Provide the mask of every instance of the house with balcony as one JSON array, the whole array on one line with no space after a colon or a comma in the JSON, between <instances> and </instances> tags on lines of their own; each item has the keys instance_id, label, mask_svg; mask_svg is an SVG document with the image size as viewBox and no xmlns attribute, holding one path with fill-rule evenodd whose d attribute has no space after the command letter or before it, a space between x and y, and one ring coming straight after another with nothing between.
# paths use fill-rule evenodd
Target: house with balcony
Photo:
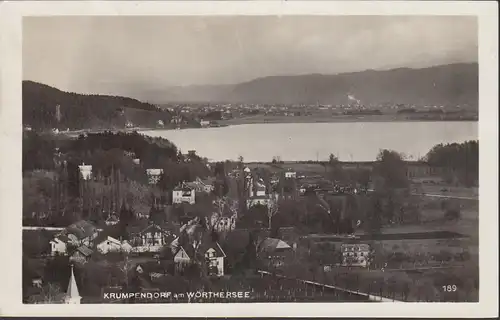
<instances>
[{"instance_id":1,"label":"house with balcony","mask_svg":"<svg viewBox=\"0 0 500 320\"><path fill-rule=\"evenodd\" d=\"M370 263L370 245L362 243L345 243L341 245L342 262L342 266L349 267L368 267Z\"/></svg>"},{"instance_id":2,"label":"house with balcony","mask_svg":"<svg viewBox=\"0 0 500 320\"><path fill-rule=\"evenodd\" d=\"M177 236L171 231L165 229L156 224L152 223L145 228L141 231L137 233L133 233L130 242L133 248L130 251L140 253L143 252L159 252L163 246L170 245Z\"/></svg>"},{"instance_id":3,"label":"house with balcony","mask_svg":"<svg viewBox=\"0 0 500 320\"><path fill-rule=\"evenodd\" d=\"M183 203L194 204L195 202L195 189L185 185L183 185L183 186L175 188L172 192L172 203L175 204L179 204Z\"/></svg>"}]
</instances>

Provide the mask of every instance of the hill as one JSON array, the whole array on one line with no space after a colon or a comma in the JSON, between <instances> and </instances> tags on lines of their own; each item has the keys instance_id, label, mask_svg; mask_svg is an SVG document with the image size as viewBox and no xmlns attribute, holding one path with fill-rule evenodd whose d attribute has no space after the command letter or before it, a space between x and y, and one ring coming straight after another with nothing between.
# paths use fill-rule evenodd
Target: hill
<instances>
[{"instance_id":1,"label":"hill","mask_svg":"<svg viewBox=\"0 0 500 320\"><path fill-rule=\"evenodd\" d=\"M108 128L112 127L123 128L127 122L131 122L135 126L141 126L154 127L160 119L165 123L169 123L172 117L170 113L151 104L142 102L131 98L117 96L95 95L89 95L65 92L47 85L30 81L23 81L22 93L23 123L38 128L80 129L85 128ZM60 105L60 122L56 121L57 105Z\"/></svg>"},{"instance_id":2,"label":"hill","mask_svg":"<svg viewBox=\"0 0 500 320\"><path fill-rule=\"evenodd\" d=\"M329 75L316 74L287 76L270 76L234 85L179 87L172 87L162 92L151 93L151 99L159 103L174 102L216 102L239 103L275 103L290 104L301 103L344 104L348 102L347 95L352 94L365 105L391 103L426 105L468 104L477 107L478 99L478 63L463 63L437 66L419 69L402 68L383 71L370 70L358 72Z\"/></svg>"}]
</instances>

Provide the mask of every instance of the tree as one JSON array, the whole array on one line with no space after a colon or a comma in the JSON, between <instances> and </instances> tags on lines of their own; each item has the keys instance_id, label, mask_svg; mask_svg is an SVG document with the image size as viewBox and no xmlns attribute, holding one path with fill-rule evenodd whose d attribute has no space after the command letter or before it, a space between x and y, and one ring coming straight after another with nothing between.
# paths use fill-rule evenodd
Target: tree
<instances>
[{"instance_id":1,"label":"tree","mask_svg":"<svg viewBox=\"0 0 500 320\"><path fill-rule=\"evenodd\" d=\"M123 202L120 210L120 214L119 218L121 223L125 225L128 225L134 220L135 216L130 208L128 208L125 202Z\"/></svg>"},{"instance_id":2,"label":"tree","mask_svg":"<svg viewBox=\"0 0 500 320\"><path fill-rule=\"evenodd\" d=\"M130 273L133 267L133 265L130 261L128 257L129 256L125 256L123 263L118 265L119 270L122 272L123 279L125 286L125 288L128 288L129 284L130 277Z\"/></svg>"},{"instance_id":3,"label":"tree","mask_svg":"<svg viewBox=\"0 0 500 320\"><path fill-rule=\"evenodd\" d=\"M338 157L336 156L332 153L329 156L329 165L332 166L336 165L339 161Z\"/></svg>"},{"instance_id":4,"label":"tree","mask_svg":"<svg viewBox=\"0 0 500 320\"><path fill-rule=\"evenodd\" d=\"M58 284L52 283L48 283L47 285L43 286L41 291L40 294L33 296L30 297L28 301L30 303L38 303L47 304L56 303L60 303L62 302L61 298L63 297L63 291L62 293L61 288Z\"/></svg>"},{"instance_id":5,"label":"tree","mask_svg":"<svg viewBox=\"0 0 500 320\"><path fill-rule=\"evenodd\" d=\"M375 197L372 201L372 205L367 214L368 215L365 223L364 224L366 231L370 233L379 233L382 225L381 220L383 212L382 207L381 200L377 197Z\"/></svg>"},{"instance_id":6,"label":"tree","mask_svg":"<svg viewBox=\"0 0 500 320\"><path fill-rule=\"evenodd\" d=\"M404 188L408 187L409 183L406 173L407 171L407 167L402 155L394 151L385 149L381 150L377 156L377 164L375 168L376 173L383 178L384 182L384 187L388 189L399 188Z\"/></svg>"},{"instance_id":7,"label":"tree","mask_svg":"<svg viewBox=\"0 0 500 320\"><path fill-rule=\"evenodd\" d=\"M272 226L272 220L273 216L277 213L279 209L279 205L277 199L278 198L271 198L267 206L268 225L269 230L271 230Z\"/></svg>"},{"instance_id":8,"label":"tree","mask_svg":"<svg viewBox=\"0 0 500 320\"><path fill-rule=\"evenodd\" d=\"M451 176L456 176L460 182L467 186L477 185L479 172L479 143L477 139L473 141L467 141L461 144L455 143L443 145L444 144L439 144L433 147L426 155L423 160L432 166L444 168L446 169L443 173L446 178L450 179Z\"/></svg>"}]
</instances>

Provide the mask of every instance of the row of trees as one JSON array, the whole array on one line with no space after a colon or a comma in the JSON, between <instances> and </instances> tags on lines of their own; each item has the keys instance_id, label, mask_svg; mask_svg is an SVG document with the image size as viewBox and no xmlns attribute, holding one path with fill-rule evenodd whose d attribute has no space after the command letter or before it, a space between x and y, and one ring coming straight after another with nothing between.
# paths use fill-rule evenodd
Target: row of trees
<instances>
[{"instance_id":1,"label":"row of trees","mask_svg":"<svg viewBox=\"0 0 500 320\"><path fill-rule=\"evenodd\" d=\"M439 144L432 148L425 157L424 160L432 166L441 167L451 169L451 176L446 177L450 180L455 176L459 182L467 186L472 186L477 185L479 176L479 143L478 139L473 141L467 141L463 143Z\"/></svg>"}]
</instances>

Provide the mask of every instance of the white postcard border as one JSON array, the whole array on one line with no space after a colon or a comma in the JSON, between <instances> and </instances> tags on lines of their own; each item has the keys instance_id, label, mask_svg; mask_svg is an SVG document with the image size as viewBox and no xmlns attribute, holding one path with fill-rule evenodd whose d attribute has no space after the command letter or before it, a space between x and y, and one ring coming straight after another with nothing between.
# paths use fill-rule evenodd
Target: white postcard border
<instances>
[{"instance_id":1,"label":"white postcard border","mask_svg":"<svg viewBox=\"0 0 500 320\"><path fill-rule=\"evenodd\" d=\"M498 7L497 2L451 1L381 1L375 2L335 1L179 1L175 2L151 1L144 2L126 1L20 1L0 3L0 102L0 177L0 252L1 256L0 315L33 316L167 316L172 317L191 316L245 316L368 317L380 316L393 317L481 317L498 316L498 303L498 145ZM293 303L217 304L119 305L111 304L89 305L23 305L21 301L21 221L22 191L21 166L22 106L21 102L22 64L22 16L40 16L59 15L477 15L479 25L479 138L481 142L480 165L480 303L399 303L392 305L372 303Z\"/></svg>"}]
</instances>

